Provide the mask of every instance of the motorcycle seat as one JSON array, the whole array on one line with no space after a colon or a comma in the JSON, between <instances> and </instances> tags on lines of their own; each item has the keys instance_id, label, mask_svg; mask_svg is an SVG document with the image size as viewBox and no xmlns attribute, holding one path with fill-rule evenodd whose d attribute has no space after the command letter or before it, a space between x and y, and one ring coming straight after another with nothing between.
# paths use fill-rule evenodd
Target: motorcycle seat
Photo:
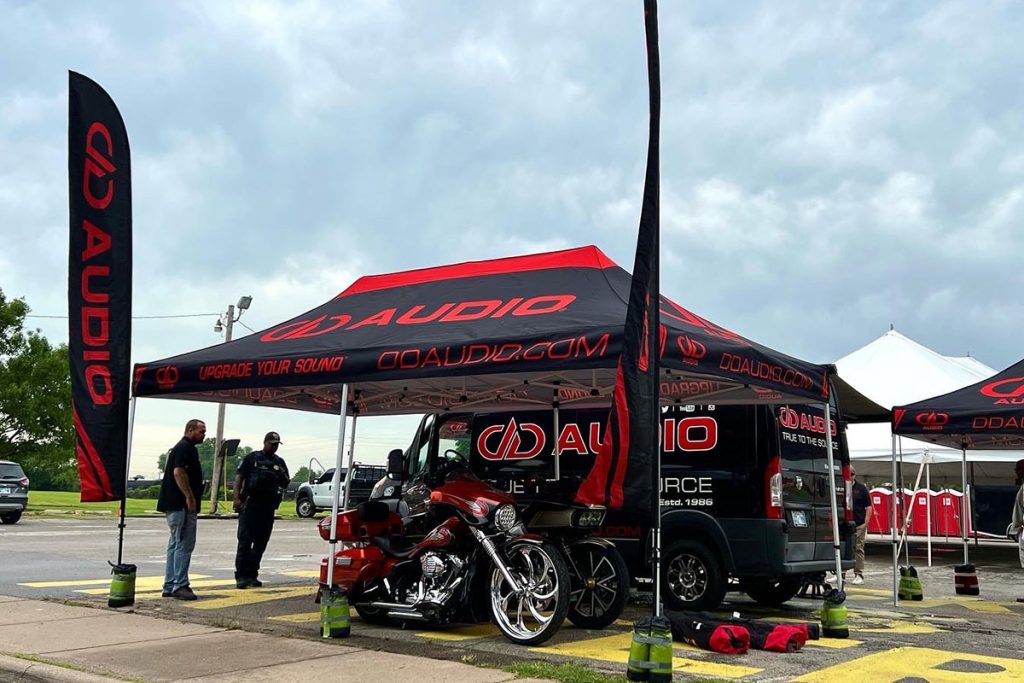
<instances>
[{"instance_id":1,"label":"motorcycle seat","mask_svg":"<svg viewBox=\"0 0 1024 683\"><path fill-rule=\"evenodd\" d=\"M377 546L387 555L394 557L403 559L408 557L412 552L416 545L405 536L395 535L390 536L378 536L373 538L373 543Z\"/></svg>"}]
</instances>

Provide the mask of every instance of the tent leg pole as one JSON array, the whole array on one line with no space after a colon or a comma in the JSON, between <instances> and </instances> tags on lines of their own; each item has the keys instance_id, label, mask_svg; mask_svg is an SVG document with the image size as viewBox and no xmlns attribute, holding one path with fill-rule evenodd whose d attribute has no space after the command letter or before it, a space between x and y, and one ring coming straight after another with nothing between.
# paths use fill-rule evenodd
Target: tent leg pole
<instances>
[{"instance_id":1,"label":"tent leg pole","mask_svg":"<svg viewBox=\"0 0 1024 683\"><path fill-rule=\"evenodd\" d=\"M825 431L827 454L826 453L829 484L833 547L838 588L843 589L842 563L837 501L832 434L832 422L830 406L827 402L823 404L825 419Z\"/></svg>"},{"instance_id":2,"label":"tent leg pole","mask_svg":"<svg viewBox=\"0 0 1024 683\"><path fill-rule=\"evenodd\" d=\"M554 451L553 455L554 459L554 481L560 481L560 432L559 409L559 401L558 388L553 390L552 406L553 412L553 425Z\"/></svg>"},{"instance_id":3,"label":"tent leg pole","mask_svg":"<svg viewBox=\"0 0 1024 683\"><path fill-rule=\"evenodd\" d=\"M127 440L126 446L127 450L125 466L125 475L119 510L117 564L122 564L123 554L124 530L126 526L126 510L127 486L131 456L133 432L136 404L136 397L132 397L130 401Z\"/></svg>"},{"instance_id":4,"label":"tent leg pole","mask_svg":"<svg viewBox=\"0 0 1024 683\"><path fill-rule=\"evenodd\" d=\"M968 565L969 559L969 547L967 533L968 512L967 499L968 494L967 487L966 462L966 443L962 447L962 453L961 470L962 478L961 519L961 532L963 548L963 563Z\"/></svg>"},{"instance_id":5,"label":"tent leg pole","mask_svg":"<svg viewBox=\"0 0 1024 683\"><path fill-rule=\"evenodd\" d=\"M898 492L897 483L897 469L896 465L897 437L894 433L892 439L892 457L891 461L892 493L890 528L892 548L893 574L893 605L898 607L898 564L899 560L898 556L897 535L896 531L897 523L897 506L896 496L902 494Z\"/></svg>"},{"instance_id":6,"label":"tent leg pole","mask_svg":"<svg viewBox=\"0 0 1024 683\"><path fill-rule=\"evenodd\" d=\"M339 495L340 475L343 459L349 387L344 383L341 390L339 421L339 431L335 470L332 479L332 513L330 529L329 550L327 569L327 584L328 588L333 586L335 559L335 552L337 541L337 518L339 507Z\"/></svg>"},{"instance_id":7,"label":"tent leg pole","mask_svg":"<svg viewBox=\"0 0 1024 683\"><path fill-rule=\"evenodd\" d=\"M932 531L931 526L932 522L931 517L931 494L932 496L930 481L930 461L926 465L926 487L927 491L926 502L927 545L927 563L928 567L932 567Z\"/></svg>"},{"instance_id":8,"label":"tent leg pole","mask_svg":"<svg viewBox=\"0 0 1024 683\"><path fill-rule=\"evenodd\" d=\"M349 451L348 456L346 482L342 506L343 510L349 510L349 494L351 486L351 479L354 473L354 448L358 414L353 412L351 425L352 429L349 444Z\"/></svg>"},{"instance_id":9,"label":"tent leg pole","mask_svg":"<svg viewBox=\"0 0 1024 683\"><path fill-rule=\"evenodd\" d=\"M973 504L973 495L975 488L975 462L970 462L970 496L968 499L968 518L970 522L970 528L973 533L973 539L975 548L977 548L979 544L979 539L973 514L974 507Z\"/></svg>"}]
</instances>

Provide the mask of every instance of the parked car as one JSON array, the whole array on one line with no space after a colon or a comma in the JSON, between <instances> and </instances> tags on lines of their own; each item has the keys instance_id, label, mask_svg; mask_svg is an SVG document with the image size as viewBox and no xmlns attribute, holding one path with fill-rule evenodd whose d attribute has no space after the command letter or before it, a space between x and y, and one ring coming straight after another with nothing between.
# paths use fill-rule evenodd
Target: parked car
<instances>
[{"instance_id":1,"label":"parked car","mask_svg":"<svg viewBox=\"0 0 1024 683\"><path fill-rule=\"evenodd\" d=\"M319 511L332 509L333 493L332 487L334 468L328 469L318 476L314 474L322 468L314 468L315 459L309 465L310 477L306 483L301 484L295 494L297 516L308 518L312 517ZM348 503L350 508L369 499L373 486L386 475L386 466L354 463L352 477L348 476L347 468L342 469L340 480L341 491L339 501L344 498L344 487L350 486Z\"/></svg>"},{"instance_id":2,"label":"parked car","mask_svg":"<svg viewBox=\"0 0 1024 683\"><path fill-rule=\"evenodd\" d=\"M7 524L13 524L19 521L28 504L29 480L21 466L17 463L9 461L0 461L0 522Z\"/></svg>"}]
</instances>

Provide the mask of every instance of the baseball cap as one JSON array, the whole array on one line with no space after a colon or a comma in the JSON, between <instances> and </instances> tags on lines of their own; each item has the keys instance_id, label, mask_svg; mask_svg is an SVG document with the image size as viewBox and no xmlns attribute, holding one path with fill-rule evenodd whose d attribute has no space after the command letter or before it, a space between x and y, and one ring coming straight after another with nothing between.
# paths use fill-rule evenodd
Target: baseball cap
<instances>
[{"instance_id":1,"label":"baseball cap","mask_svg":"<svg viewBox=\"0 0 1024 683\"><path fill-rule=\"evenodd\" d=\"M264 438L264 443L276 443L280 444L281 442L280 436L277 432L271 431L266 434Z\"/></svg>"}]
</instances>

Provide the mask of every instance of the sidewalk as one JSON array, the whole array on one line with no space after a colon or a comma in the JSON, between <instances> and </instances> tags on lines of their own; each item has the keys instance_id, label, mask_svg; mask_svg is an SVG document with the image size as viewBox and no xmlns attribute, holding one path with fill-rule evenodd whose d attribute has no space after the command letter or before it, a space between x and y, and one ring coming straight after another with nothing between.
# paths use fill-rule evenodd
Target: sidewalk
<instances>
[{"instance_id":1,"label":"sidewalk","mask_svg":"<svg viewBox=\"0 0 1024 683\"><path fill-rule=\"evenodd\" d=\"M245 682L293 680L380 680L384 678L390 683L428 683L450 681L465 683L499 683L516 679L511 673L454 662L354 648L342 644L344 640L318 642L179 622L114 610L89 608L0 595L0 680L88 683L111 680Z\"/></svg>"}]
</instances>

